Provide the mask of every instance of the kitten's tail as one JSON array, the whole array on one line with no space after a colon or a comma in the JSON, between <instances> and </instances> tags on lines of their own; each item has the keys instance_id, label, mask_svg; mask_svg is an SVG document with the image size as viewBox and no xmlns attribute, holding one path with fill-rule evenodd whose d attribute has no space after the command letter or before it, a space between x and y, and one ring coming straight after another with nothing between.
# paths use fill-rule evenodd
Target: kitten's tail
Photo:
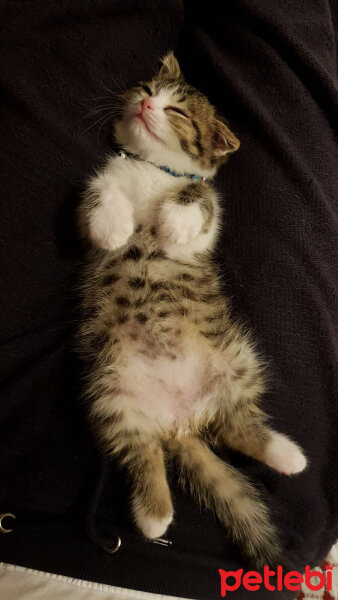
<instances>
[{"instance_id":1,"label":"kitten's tail","mask_svg":"<svg viewBox=\"0 0 338 600\"><path fill-rule=\"evenodd\" d=\"M225 463L219 458L198 438L191 436L184 436L172 441L172 449L177 456L180 467L180 481L203 504L214 511L221 522L227 526L235 542L239 543L246 555L259 567L266 565L273 567L283 563L281 559L282 550L276 529L269 519L268 510L260 497L258 492L242 474L233 467Z\"/></svg>"}]
</instances>

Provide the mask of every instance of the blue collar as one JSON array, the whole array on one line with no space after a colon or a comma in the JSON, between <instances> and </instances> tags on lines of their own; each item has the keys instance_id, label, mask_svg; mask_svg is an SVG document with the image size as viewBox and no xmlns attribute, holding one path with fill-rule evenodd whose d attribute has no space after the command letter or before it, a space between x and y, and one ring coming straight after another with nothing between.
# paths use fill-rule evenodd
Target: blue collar
<instances>
[{"instance_id":1,"label":"blue collar","mask_svg":"<svg viewBox=\"0 0 338 600\"><path fill-rule=\"evenodd\" d=\"M129 157L138 160L140 160L158 168L163 171L174 177L186 177L192 179L193 181L200 182L200 181L204 182L207 178L205 177L194 174L184 174L176 172L178 171L173 170L166 166L158 165L150 161L146 161L138 156L125 151L121 151L118 153L121 158L125 158Z\"/></svg>"},{"instance_id":2,"label":"blue collar","mask_svg":"<svg viewBox=\"0 0 338 600\"><path fill-rule=\"evenodd\" d=\"M151 163L152 164L160 169L165 172L175 177L187 177L197 182L204 181L206 180L206 178L195 174L182 174L175 171L166 166L158 165Z\"/></svg>"}]
</instances>

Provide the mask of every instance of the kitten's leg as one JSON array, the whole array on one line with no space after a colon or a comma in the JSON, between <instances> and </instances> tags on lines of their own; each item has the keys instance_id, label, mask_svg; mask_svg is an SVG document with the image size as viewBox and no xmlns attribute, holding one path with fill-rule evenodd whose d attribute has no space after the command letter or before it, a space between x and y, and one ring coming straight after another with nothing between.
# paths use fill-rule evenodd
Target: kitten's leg
<instances>
[{"instance_id":1,"label":"kitten's leg","mask_svg":"<svg viewBox=\"0 0 338 600\"><path fill-rule=\"evenodd\" d=\"M83 232L94 244L100 248L110 250L114 250L124 245L132 234L134 229L133 211L133 207L131 203L121 190L117 187L113 177L107 173L105 171L92 180L80 208L80 222Z\"/></svg>"},{"instance_id":2,"label":"kitten's leg","mask_svg":"<svg viewBox=\"0 0 338 600\"><path fill-rule=\"evenodd\" d=\"M139 449L141 456L134 455L127 465L133 479L134 490L132 496L132 510L134 518L136 524L146 537L151 538L156 538L164 535L173 518L173 510L171 498L166 475L163 451L160 445L154 442L145 445Z\"/></svg>"},{"instance_id":3,"label":"kitten's leg","mask_svg":"<svg viewBox=\"0 0 338 600\"><path fill-rule=\"evenodd\" d=\"M307 463L305 456L299 446L285 435L275 431L266 424L267 418L265 414L257 406L254 401L245 400L243 401L239 400L237 404L234 408L231 415L227 415L226 420L226 424L220 420L216 437L218 444L223 443L235 449L264 463L280 472L289 475L295 474L303 471Z\"/></svg>"},{"instance_id":4,"label":"kitten's leg","mask_svg":"<svg viewBox=\"0 0 338 600\"><path fill-rule=\"evenodd\" d=\"M173 518L173 509L170 492L166 475L164 456L160 441L139 429L129 430L121 414L103 417L96 415L95 429L106 454L115 456L121 466L125 467L130 477L132 491L131 506L134 522L147 538L154 538L162 536L167 529ZM120 398L123 404L128 398ZM115 397L114 400L118 405L119 399Z\"/></svg>"},{"instance_id":5,"label":"kitten's leg","mask_svg":"<svg viewBox=\"0 0 338 600\"><path fill-rule=\"evenodd\" d=\"M306 466L306 458L297 444L284 435L275 431L269 427L267 415L259 408L258 403L265 389L263 368L250 341L234 325L232 335L228 330L226 339L220 340L220 348L224 373L224 380L223 395L229 399L223 402L223 407L220 412L217 427L217 434L218 442L227 444L235 449L256 459L285 474L291 475L302 471Z\"/></svg>"},{"instance_id":6,"label":"kitten's leg","mask_svg":"<svg viewBox=\"0 0 338 600\"><path fill-rule=\"evenodd\" d=\"M270 521L267 509L258 492L254 487L238 470L219 459L200 439L189 435L170 440L170 448L176 457L180 468L180 483L192 493L201 503L214 510L219 519L230 531L234 540L240 542L246 554L254 560L257 566L281 564L281 549L276 529Z\"/></svg>"},{"instance_id":7,"label":"kitten's leg","mask_svg":"<svg viewBox=\"0 0 338 600\"><path fill-rule=\"evenodd\" d=\"M158 229L160 237L167 242L177 244L187 244L198 237L202 233L208 233L215 214L216 206L214 191L207 184L200 182L186 185L185 187L169 194L159 208L158 217Z\"/></svg>"}]
</instances>

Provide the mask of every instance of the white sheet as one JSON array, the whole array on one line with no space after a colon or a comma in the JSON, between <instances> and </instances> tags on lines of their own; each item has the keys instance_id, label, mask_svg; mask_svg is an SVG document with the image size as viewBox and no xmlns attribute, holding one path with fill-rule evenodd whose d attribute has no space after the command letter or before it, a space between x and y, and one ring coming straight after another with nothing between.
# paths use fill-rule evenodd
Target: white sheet
<instances>
[{"instance_id":1,"label":"white sheet","mask_svg":"<svg viewBox=\"0 0 338 600\"><path fill-rule=\"evenodd\" d=\"M83 580L74 579L50 573L42 572L22 567L0 562L0 600L120 600L184 600L179 598L175 597L149 593L106 585Z\"/></svg>"}]
</instances>

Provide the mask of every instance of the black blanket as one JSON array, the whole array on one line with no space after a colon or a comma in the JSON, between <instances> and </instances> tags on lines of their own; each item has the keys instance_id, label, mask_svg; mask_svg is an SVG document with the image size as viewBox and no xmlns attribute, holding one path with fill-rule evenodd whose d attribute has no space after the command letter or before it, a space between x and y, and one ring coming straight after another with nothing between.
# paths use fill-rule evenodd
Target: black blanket
<instances>
[{"instance_id":1,"label":"black blanket","mask_svg":"<svg viewBox=\"0 0 338 600\"><path fill-rule=\"evenodd\" d=\"M338 536L338 498L337 247L338 217L337 212L338 156L335 134L337 115L335 18L338 8L326 0L279 2L275 0L232 0L203 3L179 0L95 0L33 1L5 0L0 4L1 38L0 74L1 94L1 268L0 512L14 512L18 520L13 533L0 536L0 560L120 586L194 598L219 598L219 568L236 569L247 565L212 516L178 491L172 474L176 513L175 523L167 534L173 545L167 548L143 541L128 522L123 482L111 466L102 466L85 425L79 398L81 368L72 347L77 318L77 281L83 255L74 224L74 208L85 180L112 149L110 120L101 107L116 92L155 73L160 56L174 48L188 81L203 90L228 119L242 146L216 178L225 206L224 224L217 254L223 275L224 291L232 300L233 312L252 329L269 367L271 386L263 404L278 429L298 440L309 458L309 466L303 474L288 478L234 452L226 456L261 488L282 531L296 568L319 563ZM119 531L123 543L118 553L109 555L92 542L112 537Z\"/></svg>"}]
</instances>

